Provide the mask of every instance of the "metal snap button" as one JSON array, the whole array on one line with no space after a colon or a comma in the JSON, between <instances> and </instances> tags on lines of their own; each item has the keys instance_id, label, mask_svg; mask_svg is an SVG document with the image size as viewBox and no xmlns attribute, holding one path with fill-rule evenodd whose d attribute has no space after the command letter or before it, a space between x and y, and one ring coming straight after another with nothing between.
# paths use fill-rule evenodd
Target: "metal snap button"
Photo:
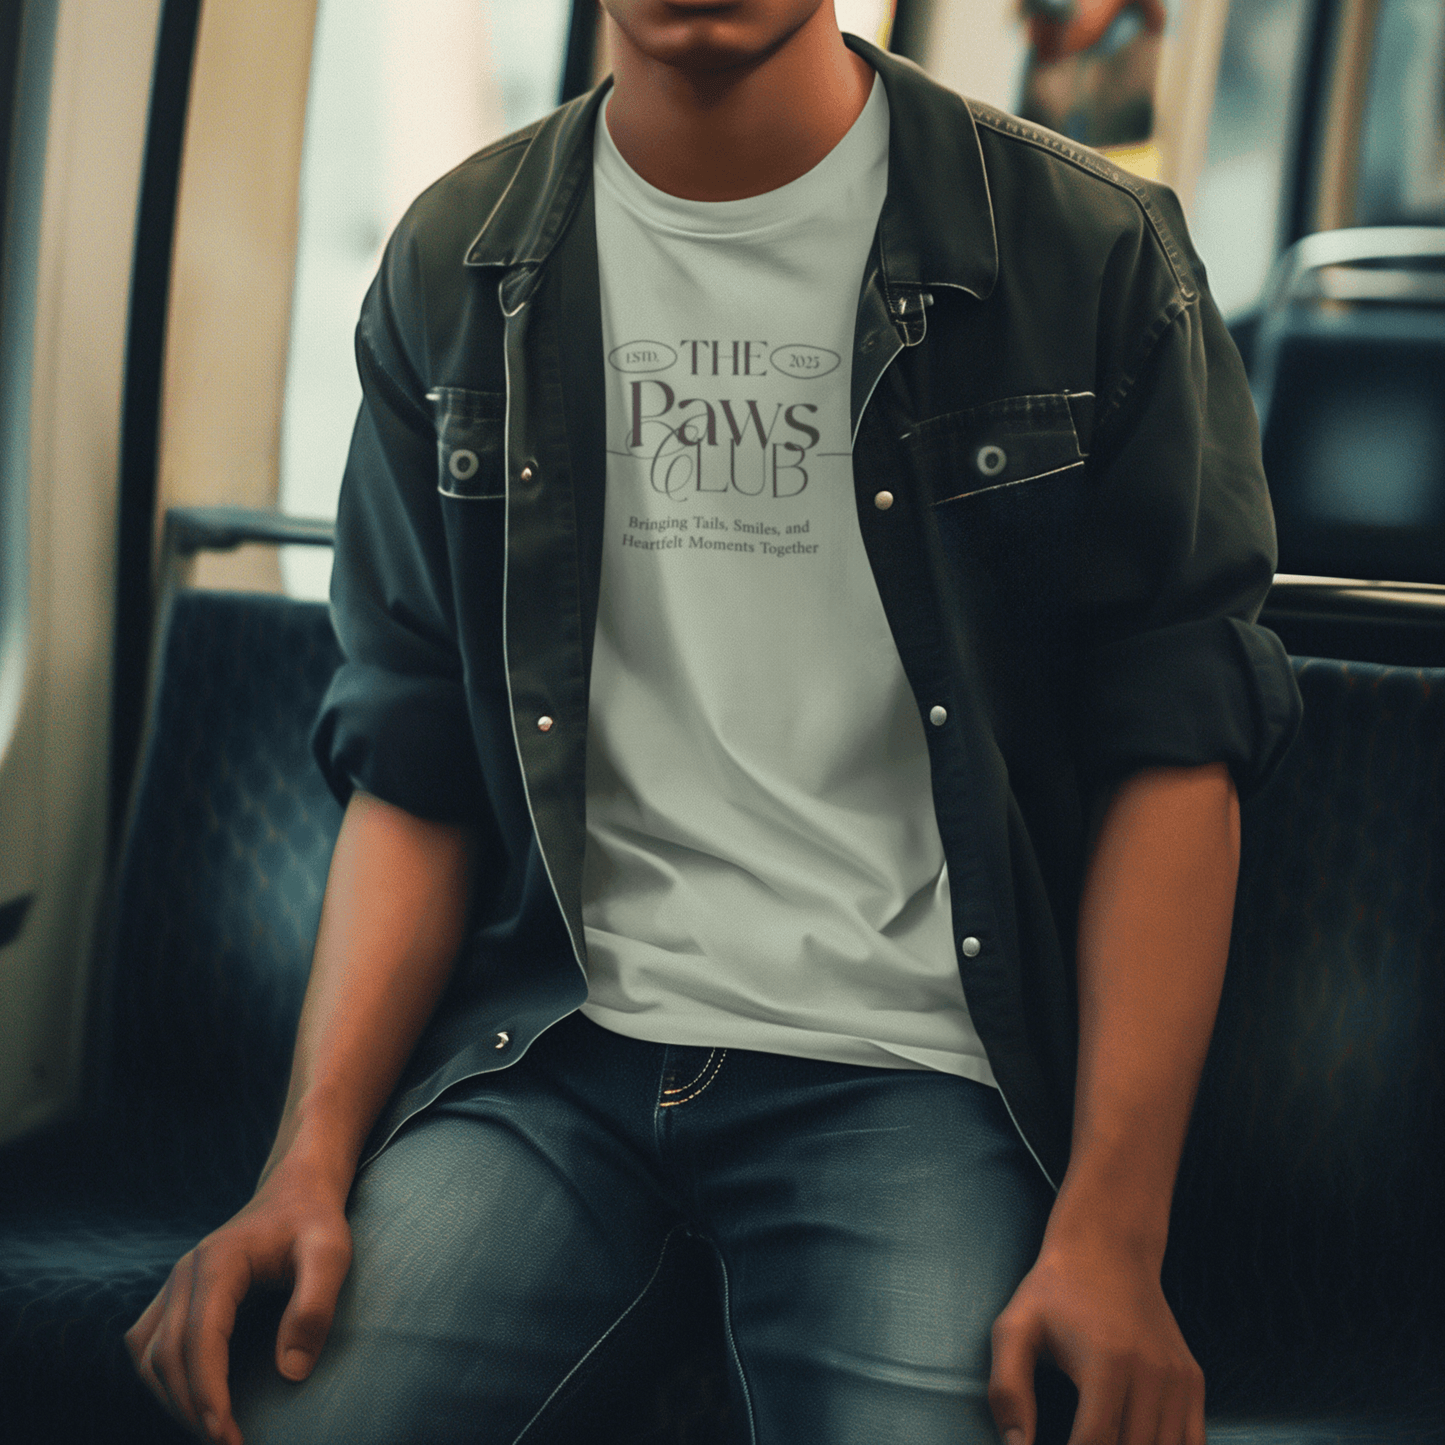
<instances>
[{"instance_id":1,"label":"metal snap button","mask_svg":"<svg viewBox=\"0 0 1445 1445\"><path fill-rule=\"evenodd\" d=\"M900 315L904 315L910 311L922 311L932 304L934 299L931 293L925 292L911 294L905 293L898 296L895 302L895 308Z\"/></svg>"},{"instance_id":2,"label":"metal snap button","mask_svg":"<svg viewBox=\"0 0 1445 1445\"><path fill-rule=\"evenodd\" d=\"M545 733L550 731L554 725L554 719L546 714L537 719L537 727L539 731Z\"/></svg>"},{"instance_id":3,"label":"metal snap button","mask_svg":"<svg viewBox=\"0 0 1445 1445\"><path fill-rule=\"evenodd\" d=\"M967 936L961 942L961 951L965 957L972 958L977 956L981 950L981 944L978 938L971 936Z\"/></svg>"},{"instance_id":4,"label":"metal snap button","mask_svg":"<svg viewBox=\"0 0 1445 1445\"><path fill-rule=\"evenodd\" d=\"M892 493L886 490L877 492L874 499L874 504L877 509L881 511L886 511L894 504L894 497Z\"/></svg>"},{"instance_id":5,"label":"metal snap button","mask_svg":"<svg viewBox=\"0 0 1445 1445\"><path fill-rule=\"evenodd\" d=\"M529 465L524 465L519 474L521 481L525 483L532 481L534 476L533 468Z\"/></svg>"},{"instance_id":6,"label":"metal snap button","mask_svg":"<svg viewBox=\"0 0 1445 1445\"><path fill-rule=\"evenodd\" d=\"M929 715L930 722L936 727L941 727L946 723L948 715L946 709L940 705L936 705L931 708Z\"/></svg>"},{"instance_id":7,"label":"metal snap button","mask_svg":"<svg viewBox=\"0 0 1445 1445\"><path fill-rule=\"evenodd\" d=\"M987 444L979 449L976 455L976 464L980 472L987 477L993 477L999 475L1007 465L1007 455L1002 448L994 444Z\"/></svg>"},{"instance_id":8,"label":"metal snap button","mask_svg":"<svg viewBox=\"0 0 1445 1445\"><path fill-rule=\"evenodd\" d=\"M497 1050L505 1050L510 1045L510 1035L508 1031L503 1030L496 1033L494 1047Z\"/></svg>"}]
</instances>

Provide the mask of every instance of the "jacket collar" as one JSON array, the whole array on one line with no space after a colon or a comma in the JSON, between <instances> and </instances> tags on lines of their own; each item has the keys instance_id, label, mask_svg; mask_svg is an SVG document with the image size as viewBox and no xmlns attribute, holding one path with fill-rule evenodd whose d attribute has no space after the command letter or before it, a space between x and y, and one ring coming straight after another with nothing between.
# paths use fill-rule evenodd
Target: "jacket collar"
<instances>
[{"instance_id":1,"label":"jacket collar","mask_svg":"<svg viewBox=\"0 0 1445 1445\"><path fill-rule=\"evenodd\" d=\"M545 261L561 235L591 174L593 125L597 113L611 83L609 79L550 114L534 130L517 170L467 251L465 264L470 267L537 267Z\"/></svg>"},{"instance_id":2,"label":"jacket collar","mask_svg":"<svg viewBox=\"0 0 1445 1445\"><path fill-rule=\"evenodd\" d=\"M957 287L983 300L992 292L997 277L998 254L987 175L972 114L963 98L932 81L915 65L847 34L844 41L872 65L882 78L890 109L889 187L878 229L884 288L890 292L936 286ZM610 84L608 80L549 115L533 133L516 173L470 246L464 263L470 267L538 268L548 259L591 178L593 126Z\"/></svg>"}]
</instances>

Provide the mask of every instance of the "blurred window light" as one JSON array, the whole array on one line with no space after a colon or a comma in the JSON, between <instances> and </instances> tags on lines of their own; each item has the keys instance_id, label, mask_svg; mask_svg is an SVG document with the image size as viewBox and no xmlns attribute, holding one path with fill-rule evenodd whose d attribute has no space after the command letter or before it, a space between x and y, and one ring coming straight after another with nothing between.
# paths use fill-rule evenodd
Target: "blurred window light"
<instances>
[{"instance_id":1,"label":"blurred window light","mask_svg":"<svg viewBox=\"0 0 1445 1445\"><path fill-rule=\"evenodd\" d=\"M1024 71L1030 52L1026 19L1019 0L969 0L968 4L944 3L940 0L910 0L908 35L902 39L910 56L921 61L934 79L961 94L1011 112L1017 110Z\"/></svg>"},{"instance_id":2,"label":"blurred window light","mask_svg":"<svg viewBox=\"0 0 1445 1445\"><path fill-rule=\"evenodd\" d=\"M1355 213L1357 225L1445 224L1445 5L1439 0L1381 0L1360 144Z\"/></svg>"},{"instance_id":3,"label":"blurred window light","mask_svg":"<svg viewBox=\"0 0 1445 1445\"><path fill-rule=\"evenodd\" d=\"M888 48L897 0L834 0L836 14L840 29L869 41L884 49Z\"/></svg>"},{"instance_id":4,"label":"blurred window light","mask_svg":"<svg viewBox=\"0 0 1445 1445\"><path fill-rule=\"evenodd\" d=\"M1307 24L1314 7L1308 0L1233 0L1225 33L1204 167L1195 189L1190 220L1192 237L1209 273L1211 292L1228 320L1249 312L1258 302L1281 243L1294 117L1307 54Z\"/></svg>"},{"instance_id":5,"label":"blurred window light","mask_svg":"<svg viewBox=\"0 0 1445 1445\"><path fill-rule=\"evenodd\" d=\"M0 16L0 62L9 68L0 78L0 95L9 124L0 119L0 136L10 157L8 180L0 180L0 250L4 260L0 270L0 518L0 758L10 746L25 688L30 619L30 418L32 375L35 364L35 323L40 257L40 231L49 127L51 66L58 5L31 3L23 19L16 6Z\"/></svg>"},{"instance_id":6,"label":"blurred window light","mask_svg":"<svg viewBox=\"0 0 1445 1445\"><path fill-rule=\"evenodd\" d=\"M360 398L352 342L357 316L388 236L413 198L433 181L481 147L553 109L559 90L571 5L568 0L320 0L312 61L300 193L300 221L281 445L279 506L289 514L333 516L350 436ZM282 572L291 595L326 597L330 560L326 549L283 549Z\"/></svg>"}]
</instances>

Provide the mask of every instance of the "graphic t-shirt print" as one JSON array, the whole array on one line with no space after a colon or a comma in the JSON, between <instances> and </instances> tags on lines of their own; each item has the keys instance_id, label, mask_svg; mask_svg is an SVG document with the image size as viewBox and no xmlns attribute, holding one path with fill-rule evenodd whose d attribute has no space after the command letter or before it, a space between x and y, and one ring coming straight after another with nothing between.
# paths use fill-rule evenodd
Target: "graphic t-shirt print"
<instances>
[{"instance_id":1,"label":"graphic t-shirt print","mask_svg":"<svg viewBox=\"0 0 1445 1445\"><path fill-rule=\"evenodd\" d=\"M609 435L622 441L612 456L627 463L611 472L638 503L613 543L624 548L693 553L735 553L773 559L796 559L818 554L826 529L812 504L821 485L849 490L847 413L824 405L819 383L839 375L843 359L835 349L807 342L772 343L765 337L680 336L675 343L644 337L612 348L607 363L626 383L608 388L623 414L610 420Z\"/></svg>"}]
</instances>

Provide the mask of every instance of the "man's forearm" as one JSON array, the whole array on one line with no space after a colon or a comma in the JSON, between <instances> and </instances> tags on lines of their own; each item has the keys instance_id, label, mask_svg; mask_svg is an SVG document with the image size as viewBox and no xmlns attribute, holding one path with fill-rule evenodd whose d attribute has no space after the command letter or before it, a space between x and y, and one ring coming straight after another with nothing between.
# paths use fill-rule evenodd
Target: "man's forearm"
<instances>
[{"instance_id":1,"label":"man's forearm","mask_svg":"<svg viewBox=\"0 0 1445 1445\"><path fill-rule=\"evenodd\" d=\"M1035 1430L1034 1367L1040 1351L1047 1351L1079 1389L1073 1441L1205 1445L1205 1382L1164 1296L1160 1280L1173 1188L1190 1112L1216 1015L1228 950L1239 854L1239 803L1224 765L1198 768L1148 770L1122 783L1109 803L1088 867L1081 903L1078 950L1080 1049L1070 1161L1035 1263L994 1325L990 1404L1007 1445L1031 1445Z\"/></svg>"},{"instance_id":2,"label":"man's forearm","mask_svg":"<svg viewBox=\"0 0 1445 1445\"><path fill-rule=\"evenodd\" d=\"M1078 938L1080 1050L1070 1164L1049 1223L1049 1236L1108 1233L1157 1268L1163 1257L1173 1187L1192 1105L1216 1016L1228 951L1239 858L1238 796L1224 764L1204 767L1148 770L1123 782L1108 806L1084 882Z\"/></svg>"},{"instance_id":3,"label":"man's forearm","mask_svg":"<svg viewBox=\"0 0 1445 1445\"><path fill-rule=\"evenodd\" d=\"M288 1095L278 1136L262 1175L263 1180L284 1156L300 1156L348 1186L367 1135L445 989L462 939L469 899L469 844L463 828L425 821L367 795L356 794L348 806L332 860L309 984L300 1019Z\"/></svg>"}]
</instances>

